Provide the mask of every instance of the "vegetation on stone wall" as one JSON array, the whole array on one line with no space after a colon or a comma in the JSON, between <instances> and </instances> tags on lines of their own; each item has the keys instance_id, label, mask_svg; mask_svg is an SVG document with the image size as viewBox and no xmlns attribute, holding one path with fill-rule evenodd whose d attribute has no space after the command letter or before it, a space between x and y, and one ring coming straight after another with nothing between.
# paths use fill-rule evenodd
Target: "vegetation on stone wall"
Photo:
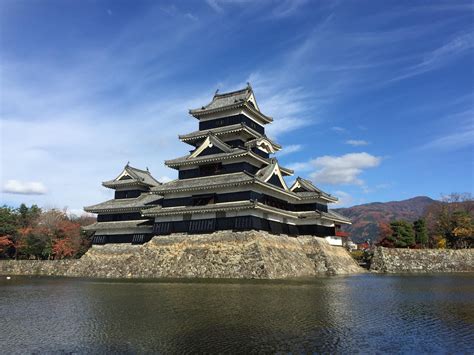
<instances>
[{"instance_id":1,"label":"vegetation on stone wall","mask_svg":"<svg viewBox=\"0 0 474 355\"><path fill-rule=\"evenodd\" d=\"M28 207L23 203L18 209L5 206L0 207L0 258L29 259L52 259L75 258L79 257L87 251L91 243L90 238L81 230L81 226L93 223L96 218L88 216L76 216L68 214L67 210L49 209L42 209L35 205Z\"/></svg>"}]
</instances>

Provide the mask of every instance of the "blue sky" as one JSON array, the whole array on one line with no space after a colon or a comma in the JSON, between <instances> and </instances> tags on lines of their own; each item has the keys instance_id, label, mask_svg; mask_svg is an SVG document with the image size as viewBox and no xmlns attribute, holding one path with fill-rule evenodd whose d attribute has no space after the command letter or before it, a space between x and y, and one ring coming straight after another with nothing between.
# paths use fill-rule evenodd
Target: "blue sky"
<instances>
[{"instance_id":1,"label":"blue sky","mask_svg":"<svg viewBox=\"0 0 474 355\"><path fill-rule=\"evenodd\" d=\"M36 203L48 207L68 207L73 211L111 197L113 192L100 186L102 181L114 178L128 161L135 167L148 167L155 177L164 180L176 178L176 172L164 166L162 161L186 154L190 147L178 140L177 135L197 130L197 121L187 114L188 109L207 104L218 87L222 92L237 89L251 83L262 111L275 119L267 133L286 148L279 156L282 165L296 169L296 174L311 179L323 189L340 197L342 206L375 201L399 200L419 195L435 197L452 192L473 192L474 95L473 91L474 11L472 2L384 1L260 1L231 0L185 1L6 1L0 4L1 39L0 84L2 204Z\"/></svg>"}]
</instances>

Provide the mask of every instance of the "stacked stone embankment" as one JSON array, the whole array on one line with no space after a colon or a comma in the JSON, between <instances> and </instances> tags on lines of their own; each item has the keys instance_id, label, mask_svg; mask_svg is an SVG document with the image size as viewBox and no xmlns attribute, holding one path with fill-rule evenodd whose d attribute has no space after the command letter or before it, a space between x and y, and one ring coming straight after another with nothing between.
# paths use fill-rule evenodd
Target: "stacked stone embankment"
<instances>
[{"instance_id":1,"label":"stacked stone embankment","mask_svg":"<svg viewBox=\"0 0 474 355\"><path fill-rule=\"evenodd\" d=\"M445 249L399 249L378 247L375 251L372 260L370 270L374 272L391 273L405 273L428 272L474 272L474 249L461 249L457 250Z\"/></svg>"},{"instance_id":2,"label":"stacked stone embankment","mask_svg":"<svg viewBox=\"0 0 474 355\"><path fill-rule=\"evenodd\" d=\"M189 235L181 234L155 237L149 242L142 245L118 244L109 244L101 246L94 246L79 260L37 261L30 260L18 261L11 260L0 261L0 275L37 275L106 278L239 278L274 279L358 273L363 271L344 248L329 245L324 239L310 236L291 237L283 235L278 236L259 231L241 232L224 231L205 235Z\"/></svg>"}]
</instances>

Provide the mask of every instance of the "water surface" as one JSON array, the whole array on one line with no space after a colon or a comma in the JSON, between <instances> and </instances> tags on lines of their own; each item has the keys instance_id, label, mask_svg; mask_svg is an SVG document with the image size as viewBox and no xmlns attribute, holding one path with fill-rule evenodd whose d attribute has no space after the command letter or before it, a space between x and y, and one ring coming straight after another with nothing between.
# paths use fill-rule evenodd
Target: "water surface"
<instances>
[{"instance_id":1,"label":"water surface","mask_svg":"<svg viewBox=\"0 0 474 355\"><path fill-rule=\"evenodd\" d=\"M474 353L474 274L417 275L367 275L287 281L166 281L159 282L117 281L15 277L8 282L3 276L0 280L0 351L7 353L98 353L110 352L131 353L163 353L230 352L237 353L312 352L336 353L413 352L433 353L448 352Z\"/></svg>"}]
</instances>

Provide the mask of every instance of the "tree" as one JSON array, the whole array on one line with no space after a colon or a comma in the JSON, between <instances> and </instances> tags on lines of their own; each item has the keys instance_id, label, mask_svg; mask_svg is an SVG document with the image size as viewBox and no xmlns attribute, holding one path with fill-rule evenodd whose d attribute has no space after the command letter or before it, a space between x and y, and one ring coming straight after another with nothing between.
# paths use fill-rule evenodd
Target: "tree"
<instances>
[{"instance_id":1,"label":"tree","mask_svg":"<svg viewBox=\"0 0 474 355\"><path fill-rule=\"evenodd\" d=\"M18 226L19 226L18 220L18 216L15 210L6 206L2 206L4 207L0 207L0 257L11 257L14 253L14 241L17 235Z\"/></svg>"},{"instance_id":2,"label":"tree","mask_svg":"<svg viewBox=\"0 0 474 355\"><path fill-rule=\"evenodd\" d=\"M474 245L474 221L471 215L470 215L465 211L455 211L452 216L452 231L447 236L447 242L452 246L456 248L467 248Z\"/></svg>"},{"instance_id":3,"label":"tree","mask_svg":"<svg viewBox=\"0 0 474 355\"><path fill-rule=\"evenodd\" d=\"M1 236L0 239L0 257L4 257L8 256L9 257L13 249L14 245L13 241L7 236Z\"/></svg>"},{"instance_id":4,"label":"tree","mask_svg":"<svg viewBox=\"0 0 474 355\"><path fill-rule=\"evenodd\" d=\"M39 218L41 214L41 210L37 205L33 205L29 208L24 204L22 203L18 209L19 217L19 222L20 226L24 228L30 226L31 226L36 223L37 219Z\"/></svg>"},{"instance_id":5,"label":"tree","mask_svg":"<svg viewBox=\"0 0 474 355\"><path fill-rule=\"evenodd\" d=\"M390 248L394 248L395 247L395 243L393 239L391 237L393 233L392 229L391 229L389 224L380 221L379 226L379 236L377 245Z\"/></svg>"},{"instance_id":6,"label":"tree","mask_svg":"<svg viewBox=\"0 0 474 355\"><path fill-rule=\"evenodd\" d=\"M92 215L70 216L65 209L61 210L55 209L43 210L36 205L28 206L21 204L17 209L5 206L0 207L0 257L9 257L17 259L25 258L46 259L56 258L58 259L82 256L91 247L91 236L81 230L81 227L95 222L96 218Z\"/></svg>"},{"instance_id":7,"label":"tree","mask_svg":"<svg viewBox=\"0 0 474 355\"><path fill-rule=\"evenodd\" d=\"M392 230L392 234L389 241L393 242L395 247L400 248L406 248L411 247L415 245L415 235L412 224L411 224L406 221L396 221L389 224Z\"/></svg>"},{"instance_id":8,"label":"tree","mask_svg":"<svg viewBox=\"0 0 474 355\"><path fill-rule=\"evenodd\" d=\"M424 247L427 245L428 241L428 232L426 227L426 223L424 219L419 219L415 221L414 220L413 227L415 234L415 238L416 244L420 245Z\"/></svg>"},{"instance_id":9,"label":"tree","mask_svg":"<svg viewBox=\"0 0 474 355\"><path fill-rule=\"evenodd\" d=\"M17 213L13 208L5 206L1 206L0 209L0 236L13 236L17 234L17 230L19 226L19 222Z\"/></svg>"},{"instance_id":10,"label":"tree","mask_svg":"<svg viewBox=\"0 0 474 355\"><path fill-rule=\"evenodd\" d=\"M474 247L474 200L470 194L452 194L443 197L441 202L434 203L428 207L425 216L430 236L430 246L438 246L441 239L445 239L444 244L450 248L465 248Z\"/></svg>"},{"instance_id":11,"label":"tree","mask_svg":"<svg viewBox=\"0 0 474 355\"><path fill-rule=\"evenodd\" d=\"M72 257L76 254L76 250L72 244L71 239L67 238L63 238L65 239L61 239L55 240L55 241L52 248L52 255L53 253L55 259L62 259L68 257Z\"/></svg>"}]
</instances>

